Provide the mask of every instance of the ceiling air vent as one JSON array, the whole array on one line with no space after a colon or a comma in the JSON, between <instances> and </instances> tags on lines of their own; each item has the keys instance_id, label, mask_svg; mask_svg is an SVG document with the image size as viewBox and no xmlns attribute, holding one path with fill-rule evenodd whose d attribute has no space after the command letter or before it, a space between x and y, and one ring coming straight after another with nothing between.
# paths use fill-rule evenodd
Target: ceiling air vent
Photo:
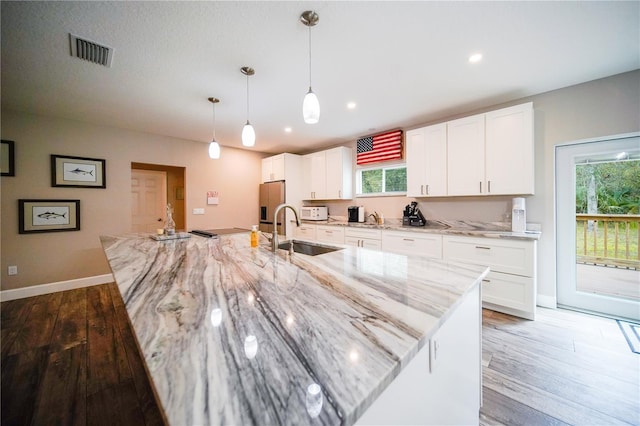
<instances>
[{"instance_id":1,"label":"ceiling air vent","mask_svg":"<svg viewBox=\"0 0 640 426\"><path fill-rule=\"evenodd\" d=\"M70 39L71 56L79 58L94 63L108 67L111 67L114 50L112 48L98 44L94 42L84 39L69 33Z\"/></svg>"}]
</instances>

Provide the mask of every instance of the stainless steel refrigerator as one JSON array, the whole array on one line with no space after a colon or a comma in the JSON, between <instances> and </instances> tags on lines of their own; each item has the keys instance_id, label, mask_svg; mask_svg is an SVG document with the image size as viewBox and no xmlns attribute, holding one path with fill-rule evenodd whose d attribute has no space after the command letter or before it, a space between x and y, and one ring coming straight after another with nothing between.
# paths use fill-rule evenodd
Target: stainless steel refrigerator
<instances>
[{"instance_id":1,"label":"stainless steel refrigerator","mask_svg":"<svg viewBox=\"0 0 640 426\"><path fill-rule=\"evenodd\" d=\"M274 221L274 211L277 206L285 202L285 181L275 181L262 184L260 184L259 195L259 230L270 233L273 231ZM279 234L284 234L285 230L283 227L285 223L285 213L283 209L278 215L277 222Z\"/></svg>"}]
</instances>

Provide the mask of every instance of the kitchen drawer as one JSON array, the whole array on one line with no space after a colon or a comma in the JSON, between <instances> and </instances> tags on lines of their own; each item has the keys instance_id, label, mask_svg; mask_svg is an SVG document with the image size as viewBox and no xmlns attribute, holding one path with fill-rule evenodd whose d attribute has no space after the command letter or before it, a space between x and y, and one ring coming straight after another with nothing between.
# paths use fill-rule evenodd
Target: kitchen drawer
<instances>
[{"instance_id":1,"label":"kitchen drawer","mask_svg":"<svg viewBox=\"0 0 640 426\"><path fill-rule=\"evenodd\" d=\"M381 250L381 241L378 239L372 239L352 237L345 237L344 242L347 245L358 247L362 247L377 250Z\"/></svg>"},{"instance_id":2,"label":"kitchen drawer","mask_svg":"<svg viewBox=\"0 0 640 426\"><path fill-rule=\"evenodd\" d=\"M314 225L303 224L298 227L294 227L294 238L303 240L314 241L316 240L316 226Z\"/></svg>"},{"instance_id":3,"label":"kitchen drawer","mask_svg":"<svg viewBox=\"0 0 640 426\"><path fill-rule=\"evenodd\" d=\"M386 251L404 254L416 254L430 258L442 259L442 235L429 234L418 232L388 231L382 231L382 249Z\"/></svg>"},{"instance_id":4,"label":"kitchen drawer","mask_svg":"<svg viewBox=\"0 0 640 426\"><path fill-rule=\"evenodd\" d=\"M381 229L372 229L353 227L348 227L348 225L345 229L345 237L352 237L362 239L368 239L381 240Z\"/></svg>"},{"instance_id":5,"label":"kitchen drawer","mask_svg":"<svg viewBox=\"0 0 640 426\"><path fill-rule=\"evenodd\" d=\"M482 297L483 303L490 303L489 308L524 317L530 319L534 319L535 309L535 291L534 278L520 276L495 272L490 272L482 283ZM513 312L509 309L514 309L521 312Z\"/></svg>"},{"instance_id":6,"label":"kitchen drawer","mask_svg":"<svg viewBox=\"0 0 640 426\"><path fill-rule=\"evenodd\" d=\"M536 241L505 240L489 238L443 236L443 259L476 264L490 267L492 271L531 277L535 276L536 252Z\"/></svg>"},{"instance_id":7,"label":"kitchen drawer","mask_svg":"<svg viewBox=\"0 0 640 426\"><path fill-rule=\"evenodd\" d=\"M336 243L340 244L344 244L345 240L345 234L344 229L339 227L333 226L328 226L316 225L316 240L322 242Z\"/></svg>"}]
</instances>

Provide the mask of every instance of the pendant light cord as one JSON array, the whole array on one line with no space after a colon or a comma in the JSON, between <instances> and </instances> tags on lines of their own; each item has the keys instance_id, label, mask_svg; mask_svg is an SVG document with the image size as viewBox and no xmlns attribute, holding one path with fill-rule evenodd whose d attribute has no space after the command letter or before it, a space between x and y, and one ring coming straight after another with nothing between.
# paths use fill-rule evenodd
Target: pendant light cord
<instances>
[{"instance_id":1,"label":"pendant light cord","mask_svg":"<svg viewBox=\"0 0 640 426\"><path fill-rule=\"evenodd\" d=\"M311 83L312 79L311 78L311 72L312 68L311 59L312 58L311 53L311 26L308 27L309 31L309 85L310 89L312 85Z\"/></svg>"},{"instance_id":2,"label":"pendant light cord","mask_svg":"<svg viewBox=\"0 0 640 426\"><path fill-rule=\"evenodd\" d=\"M249 120L249 76L247 73L246 87L247 85L247 123Z\"/></svg>"},{"instance_id":3,"label":"pendant light cord","mask_svg":"<svg viewBox=\"0 0 640 426\"><path fill-rule=\"evenodd\" d=\"M213 137L212 141L216 141L216 135L215 128L216 120L215 107L215 103L213 103Z\"/></svg>"}]
</instances>

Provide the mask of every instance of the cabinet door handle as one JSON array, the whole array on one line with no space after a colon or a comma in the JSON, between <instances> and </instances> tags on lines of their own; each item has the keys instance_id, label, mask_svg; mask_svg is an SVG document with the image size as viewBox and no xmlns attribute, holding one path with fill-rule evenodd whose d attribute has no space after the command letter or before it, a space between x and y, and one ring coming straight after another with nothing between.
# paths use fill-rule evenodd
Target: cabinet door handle
<instances>
[{"instance_id":1,"label":"cabinet door handle","mask_svg":"<svg viewBox=\"0 0 640 426\"><path fill-rule=\"evenodd\" d=\"M339 197L337 198L342 198L342 190L340 190L338 191L338 195Z\"/></svg>"},{"instance_id":2,"label":"cabinet door handle","mask_svg":"<svg viewBox=\"0 0 640 426\"><path fill-rule=\"evenodd\" d=\"M488 181L488 187L487 192L490 193L491 191L491 181Z\"/></svg>"},{"instance_id":3,"label":"cabinet door handle","mask_svg":"<svg viewBox=\"0 0 640 426\"><path fill-rule=\"evenodd\" d=\"M324 232L327 234L332 234L333 231L327 230Z\"/></svg>"},{"instance_id":4,"label":"cabinet door handle","mask_svg":"<svg viewBox=\"0 0 640 426\"><path fill-rule=\"evenodd\" d=\"M403 238L403 241L412 242L415 240L413 239L407 238Z\"/></svg>"},{"instance_id":5,"label":"cabinet door handle","mask_svg":"<svg viewBox=\"0 0 640 426\"><path fill-rule=\"evenodd\" d=\"M483 279L482 282L489 283L491 282L491 280L485 279Z\"/></svg>"},{"instance_id":6,"label":"cabinet door handle","mask_svg":"<svg viewBox=\"0 0 640 426\"><path fill-rule=\"evenodd\" d=\"M479 184L480 186L479 185L480 190L480 193L482 193L482 184L481 180Z\"/></svg>"},{"instance_id":7,"label":"cabinet door handle","mask_svg":"<svg viewBox=\"0 0 640 426\"><path fill-rule=\"evenodd\" d=\"M429 186L427 183L426 188L426 195L429 195Z\"/></svg>"},{"instance_id":8,"label":"cabinet door handle","mask_svg":"<svg viewBox=\"0 0 640 426\"><path fill-rule=\"evenodd\" d=\"M489 250L491 249L491 247L481 246L475 246L476 249Z\"/></svg>"},{"instance_id":9,"label":"cabinet door handle","mask_svg":"<svg viewBox=\"0 0 640 426\"><path fill-rule=\"evenodd\" d=\"M421 195L424 195L424 185L421 185Z\"/></svg>"}]
</instances>

